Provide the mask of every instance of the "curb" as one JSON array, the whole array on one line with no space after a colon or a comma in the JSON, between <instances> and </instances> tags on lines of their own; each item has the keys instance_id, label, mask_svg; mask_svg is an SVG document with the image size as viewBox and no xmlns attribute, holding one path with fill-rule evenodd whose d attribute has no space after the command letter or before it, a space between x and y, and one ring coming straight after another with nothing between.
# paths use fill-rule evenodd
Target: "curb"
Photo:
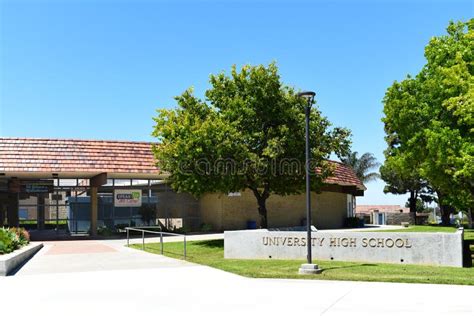
<instances>
[{"instance_id":1,"label":"curb","mask_svg":"<svg viewBox=\"0 0 474 316\"><path fill-rule=\"evenodd\" d=\"M17 268L21 266L25 263L37 252L43 247L43 243L30 243L30 244L19 249L11 253L4 255L0 255L0 276L6 276Z\"/></svg>"}]
</instances>

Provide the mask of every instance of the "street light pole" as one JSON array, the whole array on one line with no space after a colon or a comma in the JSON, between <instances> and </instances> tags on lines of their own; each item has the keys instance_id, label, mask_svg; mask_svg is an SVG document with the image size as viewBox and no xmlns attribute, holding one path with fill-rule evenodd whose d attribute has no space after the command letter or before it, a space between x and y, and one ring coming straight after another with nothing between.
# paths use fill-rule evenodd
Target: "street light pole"
<instances>
[{"instance_id":1,"label":"street light pole","mask_svg":"<svg viewBox=\"0 0 474 316\"><path fill-rule=\"evenodd\" d=\"M312 221L311 214L311 199L310 176L310 154L309 131L309 122L311 106L312 100L308 99L308 104L305 109L305 143L306 141L305 148L306 153L305 155L306 161L305 165L306 179L306 201L307 235L307 263L310 264L312 263L311 228Z\"/></svg>"},{"instance_id":2,"label":"street light pole","mask_svg":"<svg viewBox=\"0 0 474 316\"><path fill-rule=\"evenodd\" d=\"M305 159L306 187L306 221L307 237L306 241L307 247L307 264L302 264L299 270L299 274L317 274L321 272L317 264L312 264L312 239L311 235L312 231L311 206L311 198L310 165L310 141L309 136L311 107L313 103L315 95L315 92L309 91L298 93L298 96L305 98L308 104L305 107Z\"/></svg>"}]
</instances>

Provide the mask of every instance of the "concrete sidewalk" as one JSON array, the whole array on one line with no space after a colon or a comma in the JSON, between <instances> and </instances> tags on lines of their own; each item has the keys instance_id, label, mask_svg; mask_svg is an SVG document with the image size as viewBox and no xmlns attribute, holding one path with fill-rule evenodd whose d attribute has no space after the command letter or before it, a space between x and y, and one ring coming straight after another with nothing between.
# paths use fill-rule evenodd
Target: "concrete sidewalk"
<instances>
[{"instance_id":1,"label":"concrete sidewalk","mask_svg":"<svg viewBox=\"0 0 474 316\"><path fill-rule=\"evenodd\" d=\"M184 265L177 267L146 269L112 270L34 275L21 275L0 279L0 296L2 300L2 312L6 315L19 312L23 315L71 315L83 315L88 312L94 315L138 315L142 314L209 315L307 315L469 315L473 315L473 303L474 287L460 286L325 281L249 279L207 267L195 265Z\"/></svg>"},{"instance_id":2,"label":"concrete sidewalk","mask_svg":"<svg viewBox=\"0 0 474 316\"><path fill-rule=\"evenodd\" d=\"M1 311L6 315L19 312L23 315L83 315L87 313L94 315L176 314L211 315L293 315L297 314L330 315L474 315L474 287L462 286L384 283L303 280L265 279L246 278L219 270L123 247L126 240L121 241L67 241L46 243L44 248L14 276L0 278Z\"/></svg>"}]
</instances>

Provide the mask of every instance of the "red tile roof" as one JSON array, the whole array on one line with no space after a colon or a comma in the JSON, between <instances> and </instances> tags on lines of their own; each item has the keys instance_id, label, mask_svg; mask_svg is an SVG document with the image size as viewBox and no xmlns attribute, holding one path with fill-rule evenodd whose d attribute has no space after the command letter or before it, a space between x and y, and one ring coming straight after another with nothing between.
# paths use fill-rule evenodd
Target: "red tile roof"
<instances>
[{"instance_id":1,"label":"red tile roof","mask_svg":"<svg viewBox=\"0 0 474 316\"><path fill-rule=\"evenodd\" d=\"M324 183L332 184L336 184L346 186L356 186L360 190L365 190L366 188L361 181L356 175L354 171L349 167L340 162L334 161L329 161L336 166L332 176L327 178Z\"/></svg>"},{"instance_id":2,"label":"red tile roof","mask_svg":"<svg viewBox=\"0 0 474 316\"><path fill-rule=\"evenodd\" d=\"M400 206L401 205L356 205L356 209L355 212L358 213L371 213L376 210L380 212L387 213L400 213L401 210L403 214L404 213L409 213L409 208Z\"/></svg>"},{"instance_id":3,"label":"red tile roof","mask_svg":"<svg viewBox=\"0 0 474 316\"><path fill-rule=\"evenodd\" d=\"M63 139L17 138L0 138L0 172L7 173L23 173L27 172L48 173L99 173L104 172L108 173L131 174L135 173L146 174L157 174L160 170L156 167L154 157L151 149L152 143L146 142L116 141L107 141ZM363 184L355 175L352 169L339 162L332 161L336 166L333 176L329 177L325 182L329 184L336 184L346 186L354 186L361 190L365 190Z\"/></svg>"},{"instance_id":4,"label":"red tile roof","mask_svg":"<svg viewBox=\"0 0 474 316\"><path fill-rule=\"evenodd\" d=\"M113 141L105 141L61 139L17 138L0 138L0 172L49 172L53 173L82 172L86 173L90 172L131 173L156 173L160 170L154 165L154 159L151 149L152 144L147 142Z\"/></svg>"}]
</instances>

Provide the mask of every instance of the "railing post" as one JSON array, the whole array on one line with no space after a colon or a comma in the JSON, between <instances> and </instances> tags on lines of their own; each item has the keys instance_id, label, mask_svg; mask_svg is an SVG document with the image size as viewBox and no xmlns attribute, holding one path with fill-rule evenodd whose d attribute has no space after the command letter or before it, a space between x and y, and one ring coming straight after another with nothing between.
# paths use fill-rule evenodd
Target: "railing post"
<instances>
[{"instance_id":1,"label":"railing post","mask_svg":"<svg viewBox=\"0 0 474 316\"><path fill-rule=\"evenodd\" d=\"M127 234L127 247L129 247L129 230L130 229L126 228Z\"/></svg>"},{"instance_id":2,"label":"railing post","mask_svg":"<svg viewBox=\"0 0 474 316\"><path fill-rule=\"evenodd\" d=\"M163 256L164 250L164 245L163 234L166 234L172 236L183 236L184 245L183 250L184 260L186 260L187 256L187 239L185 234L181 235L182 234L168 233L163 233L163 232L159 226L160 230L159 232L160 236L161 253ZM142 232L142 250L145 250L145 234L146 232L151 233L159 233L155 231L150 231L143 229L134 228L126 227L127 237L127 246L130 246L130 230Z\"/></svg>"},{"instance_id":3,"label":"railing post","mask_svg":"<svg viewBox=\"0 0 474 316\"><path fill-rule=\"evenodd\" d=\"M186 235L184 235L184 260L186 260Z\"/></svg>"},{"instance_id":4,"label":"railing post","mask_svg":"<svg viewBox=\"0 0 474 316\"><path fill-rule=\"evenodd\" d=\"M160 233L160 239L161 251L162 256L163 254L163 235L161 230Z\"/></svg>"}]
</instances>

